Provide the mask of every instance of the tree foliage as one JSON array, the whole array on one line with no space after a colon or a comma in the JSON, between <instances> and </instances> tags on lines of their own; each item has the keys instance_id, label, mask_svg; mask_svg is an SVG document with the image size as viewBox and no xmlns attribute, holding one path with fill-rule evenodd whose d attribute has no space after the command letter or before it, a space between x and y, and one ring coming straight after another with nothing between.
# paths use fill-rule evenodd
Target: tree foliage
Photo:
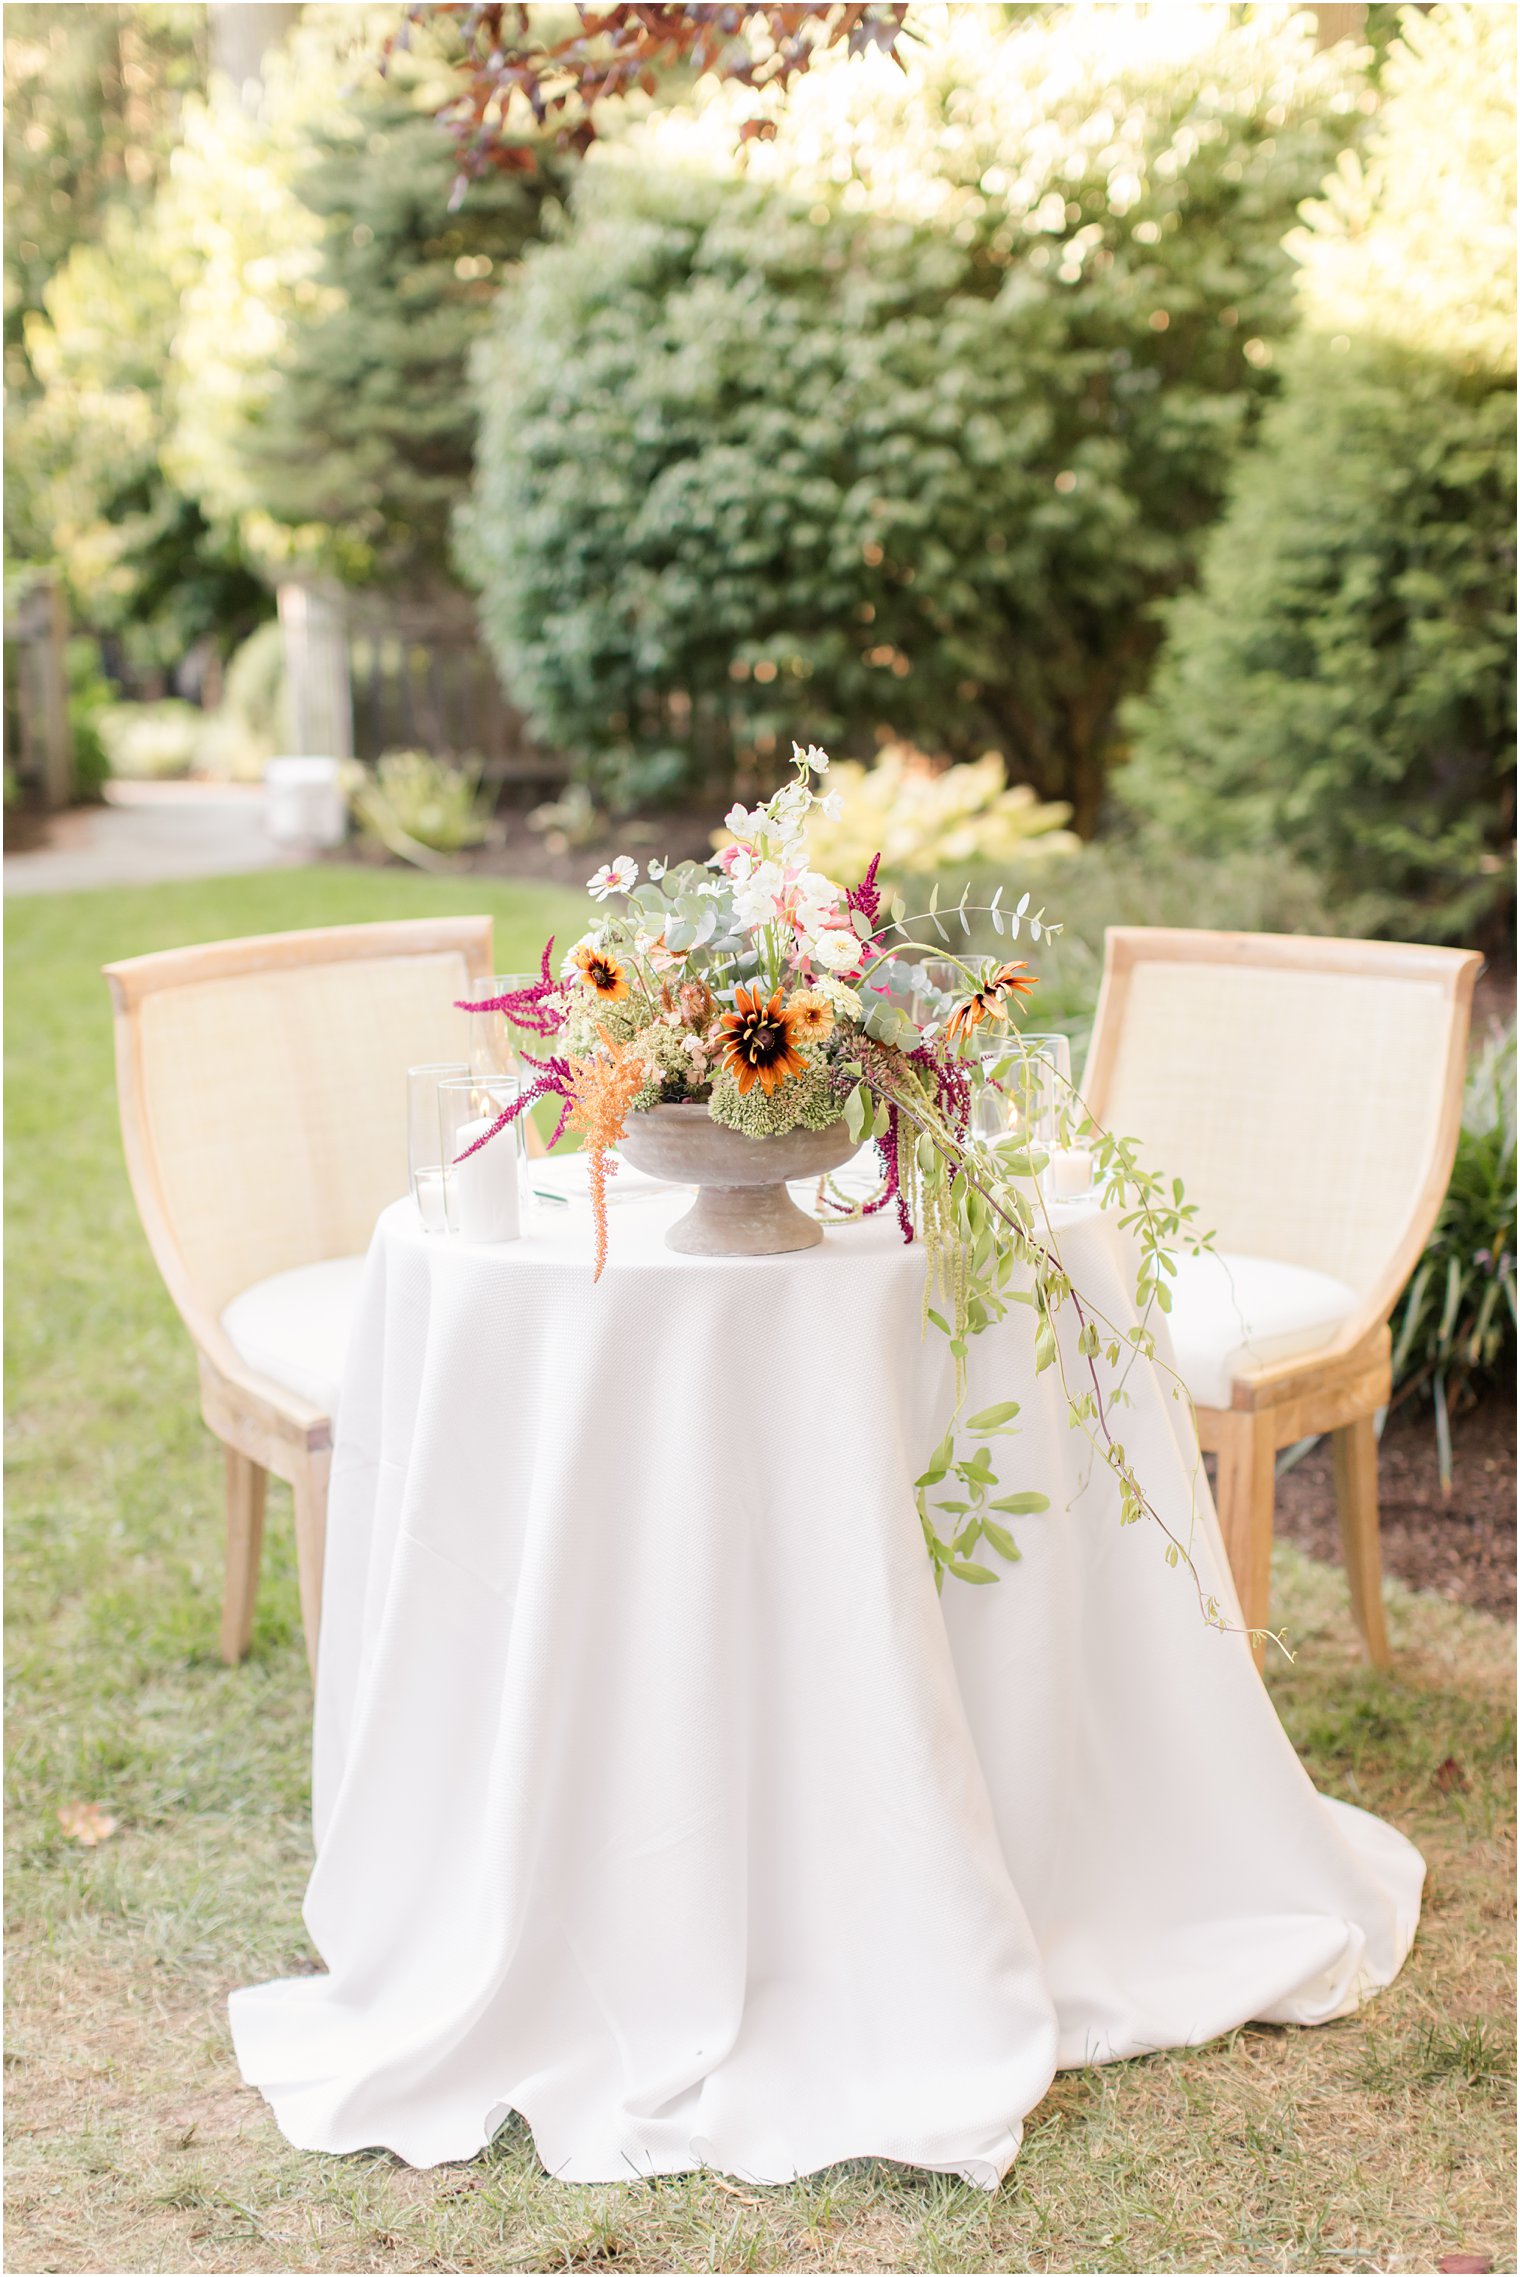
<instances>
[{"instance_id":1,"label":"tree foliage","mask_svg":"<svg viewBox=\"0 0 1520 2277\"><path fill-rule=\"evenodd\" d=\"M111 212L122 207L139 216L147 210L168 165L183 95L204 80L204 12L186 7L101 5L73 9L20 0L6 10L4 48L5 148L4 160L6 384L13 395L30 387L23 334L27 316L41 310L46 284L77 244L100 238Z\"/></svg>"},{"instance_id":2,"label":"tree foliage","mask_svg":"<svg viewBox=\"0 0 1520 2277\"><path fill-rule=\"evenodd\" d=\"M737 176L730 106L649 122L617 162L589 168L566 236L529 254L479 358L483 440L464 550L503 669L547 737L580 754L614 795L644 795L735 766L763 773L803 713L812 734L862 752L887 731L963 758L995 745L1043 797L1069 799L1084 830L1096 820L1118 700L1142 680L1153 641L1148 605L1184 582L1291 313L1291 270L1279 240L1358 116L1347 51L1316 57L1303 25L1186 10L1176 54L1155 55L1157 28L1118 8L1004 23L989 10L948 12L908 75L871 64L817 68Z\"/></svg>"},{"instance_id":3,"label":"tree foliage","mask_svg":"<svg viewBox=\"0 0 1520 2277\"><path fill-rule=\"evenodd\" d=\"M1343 167L1299 240L1309 325L1286 362L1283 386L1207 550L1200 590L1171 609L1169 646L1148 699L1134 714L1137 754L1125 795L1190 845L1279 845L1318 865L1337 892L1383 895L1383 924L1418 934L1461 935L1510 898L1515 715L1514 20L1506 11L1450 7L1407 19L1388 61L1388 99L1366 173Z\"/></svg>"},{"instance_id":4,"label":"tree foliage","mask_svg":"<svg viewBox=\"0 0 1520 2277\"><path fill-rule=\"evenodd\" d=\"M403 50L418 27L435 35L441 26L457 33L461 58L459 82L438 113L456 144L458 169L453 202L460 203L470 181L494 173L533 174L546 133L562 153L583 154L598 137L598 106L633 95L653 96L662 78L673 71L703 75L779 98L820 54L841 45L848 56L897 52L905 35L906 0L836 0L820 5L640 4L574 8L575 30L541 30L530 7L493 0L417 0L386 47L388 58ZM774 134L774 113L755 107L738 126L741 141Z\"/></svg>"},{"instance_id":5,"label":"tree foliage","mask_svg":"<svg viewBox=\"0 0 1520 2277\"><path fill-rule=\"evenodd\" d=\"M353 583L373 578L440 580L448 574L450 514L469 486L477 415L466 381L467 352L487 321L499 278L537 229L543 205L557 195L557 167L525 180L499 176L481 182L458 213L448 209L453 156L434 119L395 89L379 98L356 99L314 134L312 160L293 182L294 196L321 223L315 297L292 310L266 397L249 420L239 445L242 476L272 520L310 534L310 551Z\"/></svg>"},{"instance_id":6,"label":"tree foliage","mask_svg":"<svg viewBox=\"0 0 1520 2277\"><path fill-rule=\"evenodd\" d=\"M153 682L203 638L229 649L269 605L241 558L234 533L213 525L163 462L172 424L164 387L178 316L178 298L158 226L158 207L183 119L205 74L202 12L173 6L19 7L9 10L6 26L7 384L5 527L8 554L62 571L74 620L112 638L119 663Z\"/></svg>"}]
</instances>

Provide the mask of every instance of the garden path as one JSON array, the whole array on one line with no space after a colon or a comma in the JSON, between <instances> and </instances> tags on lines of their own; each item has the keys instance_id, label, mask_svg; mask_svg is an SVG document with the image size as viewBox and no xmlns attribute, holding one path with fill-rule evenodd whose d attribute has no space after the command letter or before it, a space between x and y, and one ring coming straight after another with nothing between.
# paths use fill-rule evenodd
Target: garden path
<instances>
[{"instance_id":1,"label":"garden path","mask_svg":"<svg viewBox=\"0 0 1520 2277\"><path fill-rule=\"evenodd\" d=\"M40 826L32 843L6 851L3 868L4 895L64 892L122 885L148 885L295 866L305 858L275 844L265 831L263 791L259 786L221 783L120 781L108 785L104 806L77 808L51 818L31 818ZM7 838L12 837L12 818L7 817Z\"/></svg>"}]
</instances>

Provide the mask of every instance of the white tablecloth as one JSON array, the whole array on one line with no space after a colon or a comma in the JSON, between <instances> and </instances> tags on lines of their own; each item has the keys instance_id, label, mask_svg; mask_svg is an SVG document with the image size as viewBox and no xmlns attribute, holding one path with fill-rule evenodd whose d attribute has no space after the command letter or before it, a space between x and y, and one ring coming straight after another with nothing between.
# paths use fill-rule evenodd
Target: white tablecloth
<instances>
[{"instance_id":1,"label":"white tablecloth","mask_svg":"<svg viewBox=\"0 0 1520 2277\"><path fill-rule=\"evenodd\" d=\"M230 2006L238 2058L294 2145L337 2153L382 2144L417 2166L471 2156L516 2108L552 2173L583 2182L711 2166L763 2183L868 2153L996 2185L1055 2070L1207 2040L1250 2019L1311 2024L1345 2013L1399 1970L1418 1920L1422 1861L1397 1832L1311 1788L1239 1636L1212 1630L1149 1523L1121 1528L1108 1479L1068 1425L1054 1370L1034 1378L1026 1308L972 1343L972 1407L1020 1398L1022 1437L999 1442L1003 1485L1046 1490L1050 1514L1013 1521L1024 1557L993 1586L933 1585L911 1492L949 1413L945 1340L919 1334L923 1257L882 1220L836 1228L816 1250L764 1261L676 1257L660 1240L681 1199L631 1197L613 1213L611 1264L594 1287L586 1213L570 1207L519 1244L479 1250L421 1232L409 1202L381 1217L367 1265L333 1469L314 1747L315 1864L304 1915L329 1973L237 1992ZM1137 1367L1121 1434L1168 1523L1187 1532L1197 1466L1187 1427L1158 1370ZM1066 1263L1116 1320L1132 1318L1133 1253L1114 1224L1089 1206L1060 1220ZM1197 1474L1197 1564L1233 1605L1205 1482Z\"/></svg>"}]
</instances>

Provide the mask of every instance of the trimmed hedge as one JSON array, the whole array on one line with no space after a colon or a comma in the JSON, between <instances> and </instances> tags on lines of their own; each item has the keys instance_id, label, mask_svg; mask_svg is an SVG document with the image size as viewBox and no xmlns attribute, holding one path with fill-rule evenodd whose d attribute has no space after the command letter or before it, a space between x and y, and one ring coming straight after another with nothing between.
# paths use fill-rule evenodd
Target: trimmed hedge
<instances>
[{"instance_id":1,"label":"trimmed hedge","mask_svg":"<svg viewBox=\"0 0 1520 2277\"><path fill-rule=\"evenodd\" d=\"M1013 774L1095 824L1120 700L1143 681L1154 643L1150 604L1186 582L1293 306L1283 234L1356 118L1346 50L1316 58L1302 23L1241 26L1187 62L1114 67L1079 10L1002 26L993 10L963 10L905 91L881 75L839 81L843 111L800 96L767 157L773 180L740 180L667 160L669 131L586 173L563 240L530 250L474 363L483 410L475 493L460 549L505 677L545 738L576 754L600 791L625 800L742 774L764 777L798 725L836 749L866 754L885 730L958 758L1000 747ZM871 151L891 167L885 182L861 174Z\"/></svg>"}]
</instances>

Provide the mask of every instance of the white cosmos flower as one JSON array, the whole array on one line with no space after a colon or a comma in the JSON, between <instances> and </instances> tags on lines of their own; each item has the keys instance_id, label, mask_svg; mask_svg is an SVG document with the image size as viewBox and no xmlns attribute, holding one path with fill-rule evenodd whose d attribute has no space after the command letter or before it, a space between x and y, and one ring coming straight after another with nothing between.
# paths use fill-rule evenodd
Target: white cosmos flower
<instances>
[{"instance_id":1,"label":"white cosmos flower","mask_svg":"<svg viewBox=\"0 0 1520 2277\"><path fill-rule=\"evenodd\" d=\"M613 892L628 893L638 880L638 864L628 857L619 855L611 864L603 865L587 882L589 892L599 901L606 900Z\"/></svg>"},{"instance_id":2,"label":"white cosmos flower","mask_svg":"<svg viewBox=\"0 0 1520 2277\"><path fill-rule=\"evenodd\" d=\"M575 960L577 951L584 947L601 948L605 941L605 927L596 927L583 934L571 947L562 961L559 975L563 981L580 977Z\"/></svg>"}]
</instances>

